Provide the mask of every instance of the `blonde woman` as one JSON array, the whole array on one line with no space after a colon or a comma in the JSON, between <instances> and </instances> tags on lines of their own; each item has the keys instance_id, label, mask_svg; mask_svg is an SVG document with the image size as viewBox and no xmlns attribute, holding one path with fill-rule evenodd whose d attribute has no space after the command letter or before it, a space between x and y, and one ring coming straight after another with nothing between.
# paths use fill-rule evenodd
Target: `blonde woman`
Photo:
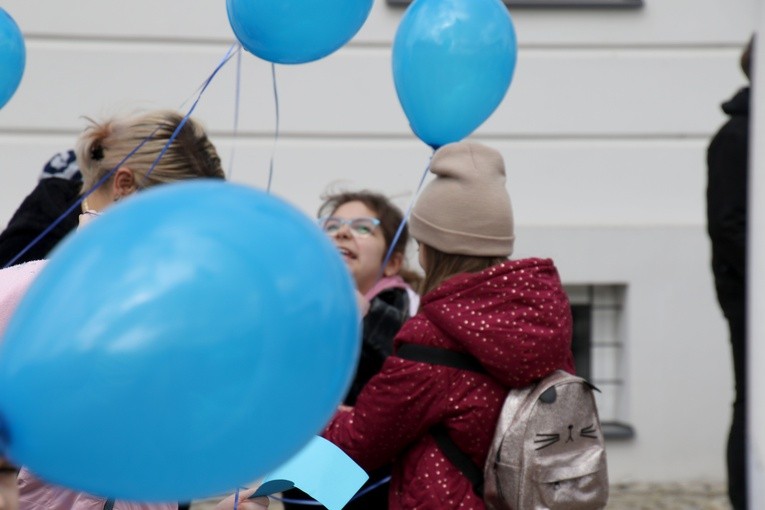
<instances>
[{"instance_id":1,"label":"blonde woman","mask_svg":"<svg viewBox=\"0 0 765 510\"><path fill-rule=\"evenodd\" d=\"M116 201L122 200L143 189L157 185L199 178L223 179L224 175L218 153L199 123L176 112L161 110L110 119L102 122L92 121L79 137L76 148L77 162L83 174L83 191L98 186L83 203L80 225L94 218ZM163 504L146 504L107 499L47 483L22 467L18 477L19 509L25 510L175 510L178 505L174 502ZM35 261L0 271L0 332L5 328L5 323L28 286L43 266L45 261ZM182 123L176 138L167 146L168 141Z\"/></svg>"}]
</instances>

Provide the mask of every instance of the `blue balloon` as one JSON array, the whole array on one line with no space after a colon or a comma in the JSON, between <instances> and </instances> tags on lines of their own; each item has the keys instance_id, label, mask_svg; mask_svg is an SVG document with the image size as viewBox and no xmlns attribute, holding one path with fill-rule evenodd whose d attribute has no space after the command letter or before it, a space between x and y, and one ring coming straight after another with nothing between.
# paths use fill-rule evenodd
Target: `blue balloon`
<instances>
[{"instance_id":1,"label":"blue balloon","mask_svg":"<svg viewBox=\"0 0 765 510\"><path fill-rule=\"evenodd\" d=\"M414 133L423 141L434 148L463 139L483 123L501 103L511 82L517 58L517 44L513 24L507 9L500 0L415 0L408 8L399 26L394 40L392 58L394 81L399 100Z\"/></svg>"},{"instance_id":2,"label":"blue balloon","mask_svg":"<svg viewBox=\"0 0 765 510\"><path fill-rule=\"evenodd\" d=\"M347 390L359 352L359 320L352 279L337 250L312 220L285 202L253 189L219 181L163 185L116 205L61 244L27 292L9 324L0 353L0 410L6 454L48 481L105 496L142 501L188 500L225 492L256 479L288 459L324 427Z\"/></svg>"},{"instance_id":3,"label":"blue balloon","mask_svg":"<svg viewBox=\"0 0 765 510\"><path fill-rule=\"evenodd\" d=\"M314 61L329 55L347 43L360 29L368 17L372 4L372 0L226 0L229 21L236 36L246 50L267 61L285 64L296 64Z\"/></svg>"},{"instance_id":4,"label":"blue balloon","mask_svg":"<svg viewBox=\"0 0 765 510\"><path fill-rule=\"evenodd\" d=\"M24 72L26 60L26 54L23 36L18 26L13 19L4 9L0 8L0 109L4 106L14 94L20 83Z\"/></svg>"}]
</instances>

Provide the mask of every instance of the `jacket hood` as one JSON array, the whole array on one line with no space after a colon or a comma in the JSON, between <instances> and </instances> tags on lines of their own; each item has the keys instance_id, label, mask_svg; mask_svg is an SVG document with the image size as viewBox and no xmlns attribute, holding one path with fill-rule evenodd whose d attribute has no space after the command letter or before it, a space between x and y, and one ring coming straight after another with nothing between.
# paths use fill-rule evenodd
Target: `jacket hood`
<instances>
[{"instance_id":1,"label":"jacket hood","mask_svg":"<svg viewBox=\"0 0 765 510\"><path fill-rule=\"evenodd\" d=\"M737 92L730 100L722 104L722 109L728 116L739 115L748 115L750 110L750 87L744 87Z\"/></svg>"},{"instance_id":2,"label":"jacket hood","mask_svg":"<svg viewBox=\"0 0 765 510\"><path fill-rule=\"evenodd\" d=\"M422 298L421 312L458 346L444 346L464 350L480 361L490 374L504 384L511 387L525 386L559 368L573 370L571 347L572 319L569 301L564 291L556 268L550 259L531 259L508 261L480 272L453 276Z\"/></svg>"}]
</instances>

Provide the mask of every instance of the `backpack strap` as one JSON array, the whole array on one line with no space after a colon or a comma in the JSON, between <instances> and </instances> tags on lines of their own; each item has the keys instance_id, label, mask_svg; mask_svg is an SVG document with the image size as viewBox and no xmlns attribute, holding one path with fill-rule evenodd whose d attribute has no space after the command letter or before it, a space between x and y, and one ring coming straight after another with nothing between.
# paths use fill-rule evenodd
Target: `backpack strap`
<instances>
[{"instance_id":1,"label":"backpack strap","mask_svg":"<svg viewBox=\"0 0 765 510\"><path fill-rule=\"evenodd\" d=\"M452 351L448 349L409 343L400 344L394 356L418 362L423 362L476 372L487 375L487 371L476 358L468 354ZM471 482L473 489L478 496L483 497L484 478L482 469L474 463L470 457L459 448L449 435L447 428L440 423L433 426L429 431L444 456Z\"/></svg>"},{"instance_id":2,"label":"backpack strap","mask_svg":"<svg viewBox=\"0 0 765 510\"><path fill-rule=\"evenodd\" d=\"M104 510L113 510L115 504L115 500L113 499L107 499L104 504L103 509Z\"/></svg>"},{"instance_id":3,"label":"backpack strap","mask_svg":"<svg viewBox=\"0 0 765 510\"><path fill-rule=\"evenodd\" d=\"M479 497L483 497L484 479L483 470L473 462L471 458L461 450L455 442L450 437L446 428L442 423L432 426L429 432L435 440L439 448L446 458L470 481L474 491Z\"/></svg>"},{"instance_id":4,"label":"backpack strap","mask_svg":"<svg viewBox=\"0 0 765 510\"><path fill-rule=\"evenodd\" d=\"M479 361L470 354L453 351L448 349L417 344L407 343L402 343L395 352L395 356L408 360L446 366L459 369L472 371L484 374L489 375L487 371Z\"/></svg>"}]
</instances>

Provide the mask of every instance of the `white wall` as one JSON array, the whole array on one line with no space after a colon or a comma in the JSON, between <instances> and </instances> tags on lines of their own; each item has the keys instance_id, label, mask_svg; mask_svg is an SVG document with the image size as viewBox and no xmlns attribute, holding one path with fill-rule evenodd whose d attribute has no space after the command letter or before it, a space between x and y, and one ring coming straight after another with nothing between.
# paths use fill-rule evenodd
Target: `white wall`
<instances>
[{"instance_id":1,"label":"white wall","mask_svg":"<svg viewBox=\"0 0 765 510\"><path fill-rule=\"evenodd\" d=\"M507 160L510 190L519 226L518 255L547 255L555 257L566 283L626 283L626 375L630 390L623 410L638 433L635 441L609 444L612 480L722 480L724 444L732 385L724 324L714 299L704 225L705 148L711 134L724 119L718 105L744 83L736 60L754 25L756 0L648 0L640 10L512 10L520 44L517 73L506 100L475 136L501 149ZM99 116L137 108L180 107L214 68L233 40L223 2L62 0L6 0L2 5L22 27L28 48L28 68L17 94L0 113L0 223L6 222L24 195L32 188L41 167L54 152L69 147L84 124L81 115ZM277 68L281 113L281 137L276 149L274 191L312 214L326 185L335 181L387 191L405 208L427 162L430 150L412 136L397 101L390 73L390 44L403 11L377 0L367 24L350 45L317 63ZM245 54L243 66L240 126L233 180L265 186L274 133L274 108L269 65ZM226 162L233 142L235 68L231 61L203 98L196 116L208 126Z\"/></svg>"},{"instance_id":2,"label":"white wall","mask_svg":"<svg viewBox=\"0 0 765 510\"><path fill-rule=\"evenodd\" d=\"M628 286L624 310L626 320L624 377L628 387L621 418L636 429L635 440L608 442L609 472L613 481L648 481L663 482L695 480L723 480L724 439L728 424L728 405L732 378L724 326L714 299L711 279L706 278L708 241L697 227L677 226L648 227L640 226L615 226L611 227L532 227L519 230L518 256L539 255L555 258L564 279L571 283L622 284Z\"/></svg>"}]
</instances>

